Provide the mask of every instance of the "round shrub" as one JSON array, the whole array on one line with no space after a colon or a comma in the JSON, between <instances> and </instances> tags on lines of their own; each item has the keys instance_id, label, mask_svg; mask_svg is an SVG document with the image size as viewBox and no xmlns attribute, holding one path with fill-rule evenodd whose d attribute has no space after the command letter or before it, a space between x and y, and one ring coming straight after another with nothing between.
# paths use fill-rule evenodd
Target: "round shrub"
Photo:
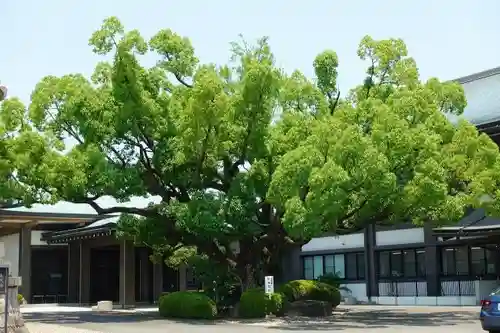
<instances>
[{"instance_id":1,"label":"round shrub","mask_svg":"<svg viewBox=\"0 0 500 333\"><path fill-rule=\"evenodd\" d=\"M280 293L273 293L269 295L267 311L268 314L273 314L277 316L282 316L285 314L286 308L286 299L284 295Z\"/></svg>"},{"instance_id":2,"label":"round shrub","mask_svg":"<svg viewBox=\"0 0 500 333\"><path fill-rule=\"evenodd\" d=\"M242 293L239 305L239 316L243 318L264 318L268 314L282 315L284 310L284 296L278 293L274 293L267 295L262 288L256 288L254 289L250 289Z\"/></svg>"},{"instance_id":3,"label":"round shrub","mask_svg":"<svg viewBox=\"0 0 500 333\"><path fill-rule=\"evenodd\" d=\"M288 301L292 302L302 300L308 300L325 301L331 303L335 307L339 305L341 300L341 295L338 289L328 284L312 280L293 280L281 286L280 291L284 294Z\"/></svg>"},{"instance_id":4,"label":"round shrub","mask_svg":"<svg viewBox=\"0 0 500 333\"><path fill-rule=\"evenodd\" d=\"M217 308L215 302L205 294L198 292L184 291L180 291L167 294L160 297L159 302L159 312L162 317L171 318L202 319L214 319L217 315Z\"/></svg>"}]
</instances>

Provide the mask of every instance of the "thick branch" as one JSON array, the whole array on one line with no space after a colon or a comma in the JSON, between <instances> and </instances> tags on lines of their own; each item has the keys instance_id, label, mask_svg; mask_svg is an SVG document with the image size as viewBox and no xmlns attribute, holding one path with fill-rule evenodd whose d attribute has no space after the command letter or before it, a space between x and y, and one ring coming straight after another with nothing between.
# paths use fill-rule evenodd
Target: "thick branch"
<instances>
[{"instance_id":1,"label":"thick branch","mask_svg":"<svg viewBox=\"0 0 500 333\"><path fill-rule=\"evenodd\" d=\"M109 214L118 213L133 214L145 217L152 217L157 215L156 210L149 208L144 208L128 207L116 206L107 208L103 208L98 204L94 201L98 198L94 197L92 198L88 198L81 200L72 202L79 203L85 203L91 206L95 210L98 215L105 215Z\"/></svg>"}]
</instances>

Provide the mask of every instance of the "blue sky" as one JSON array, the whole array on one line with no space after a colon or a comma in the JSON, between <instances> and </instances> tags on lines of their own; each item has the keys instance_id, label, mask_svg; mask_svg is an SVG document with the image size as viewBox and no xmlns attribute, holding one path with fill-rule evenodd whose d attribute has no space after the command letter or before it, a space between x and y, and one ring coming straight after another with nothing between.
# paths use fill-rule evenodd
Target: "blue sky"
<instances>
[{"instance_id":1,"label":"blue sky","mask_svg":"<svg viewBox=\"0 0 500 333\"><path fill-rule=\"evenodd\" d=\"M339 84L343 92L362 81L366 65L356 57L356 47L366 33L377 39L393 37L403 38L407 44L411 55L417 60L422 77L436 76L442 79L452 79L500 65L500 45L498 37L497 15L500 11L500 2L493 0L420 0L416 1L386 0L354 0L346 1L320 0L298 1L270 0L234 1L222 0L202 1L186 0L180 1L158 0L87 0L83 1L53 0L1 0L0 5L0 23L3 29L0 53L0 82L9 87L9 94L18 96L27 102L34 86L44 75L60 75L72 72L90 74L99 58L92 53L87 40L106 16L119 16L127 29L139 29L146 38L162 28L170 28L190 38L201 61L223 63L229 58L229 44L241 33L249 40L268 35L279 66L289 71L299 69L312 78L312 62L316 54L326 49L333 49L339 54ZM66 205L49 209L68 209Z\"/></svg>"}]
</instances>

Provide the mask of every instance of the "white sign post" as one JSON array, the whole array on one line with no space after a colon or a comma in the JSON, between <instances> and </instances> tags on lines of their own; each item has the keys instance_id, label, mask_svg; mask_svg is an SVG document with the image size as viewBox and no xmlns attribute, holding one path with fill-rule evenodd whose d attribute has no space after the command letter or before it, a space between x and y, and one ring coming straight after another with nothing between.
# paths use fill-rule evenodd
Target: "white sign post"
<instances>
[{"instance_id":1,"label":"white sign post","mask_svg":"<svg viewBox=\"0 0 500 333\"><path fill-rule=\"evenodd\" d=\"M265 293L268 294L274 293L274 277L272 276L265 276Z\"/></svg>"}]
</instances>

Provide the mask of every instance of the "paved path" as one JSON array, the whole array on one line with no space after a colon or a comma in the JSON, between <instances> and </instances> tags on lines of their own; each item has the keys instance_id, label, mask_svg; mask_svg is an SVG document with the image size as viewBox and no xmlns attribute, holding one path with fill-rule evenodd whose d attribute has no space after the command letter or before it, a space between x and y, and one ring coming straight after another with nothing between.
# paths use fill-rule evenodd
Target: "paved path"
<instances>
[{"instance_id":1,"label":"paved path","mask_svg":"<svg viewBox=\"0 0 500 333\"><path fill-rule=\"evenodd\" d=\"M317 333L321 332L364 333L436 333L441 332L466 333L481 332L477 308L436 308L424 307L414 308L392 307L359 307L345 307L344 312L340 312L329 318L321 319L277 319L265 322L257 321L215 323L198 321L190 323L170 321L162 319L153 313L124 313L102 314L89 312L25 313L24 316L31 333L160 333L171 332L182 333L186 332L193 333L288 333L292 332Z\"/></svg>"}]
</instances>

